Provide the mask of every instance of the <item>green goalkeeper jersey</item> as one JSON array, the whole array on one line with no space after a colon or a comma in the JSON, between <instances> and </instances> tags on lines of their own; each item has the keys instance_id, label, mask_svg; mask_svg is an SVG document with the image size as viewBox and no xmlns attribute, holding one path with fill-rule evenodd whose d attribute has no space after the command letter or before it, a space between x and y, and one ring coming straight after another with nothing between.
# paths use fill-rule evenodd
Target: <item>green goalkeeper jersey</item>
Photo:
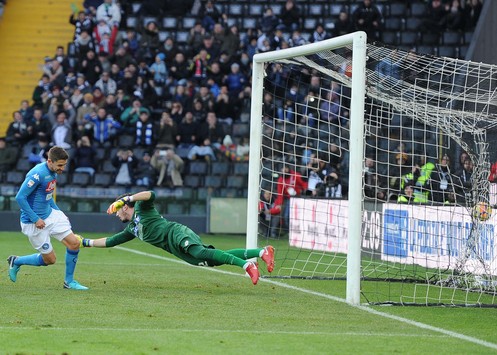
<instances>
[{"instance_id":1,"label":"green goalkeeper jersey","mask_svg":"<svg viewBox=\"0 0 497 355\"><path fill-rule=\"evenodd\" d=\"M123 231L106 239L106 247L112 247L124 243L133 239L138 238L143 241L172 253L177 246L186 235L195 234L189 228L181 224L175 222L169 221L163 217L155 207L154 203L156 196L152 190L150 199L146 201L136 201L134 208L134 212L132 219Z\"/></svg>"}]
</instances>

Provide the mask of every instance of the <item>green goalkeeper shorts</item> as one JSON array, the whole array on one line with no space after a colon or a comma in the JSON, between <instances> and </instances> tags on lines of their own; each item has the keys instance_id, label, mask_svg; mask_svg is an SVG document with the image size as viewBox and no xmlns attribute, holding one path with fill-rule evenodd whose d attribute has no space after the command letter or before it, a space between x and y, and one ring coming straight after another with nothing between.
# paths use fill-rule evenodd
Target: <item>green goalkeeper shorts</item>
<instances>
[{"instance_id":1,"label":"green goalkeeper shorts","mask_svg":"<svg viewBox=\"0 0 497 355\"><path fill-rule=\"evenodd\" d=\"M190 246L195 245L201 245L207 248L214 249L214 247L210 245L204 245L200 237L193 231L189 228L183 225L177 224L169 234L168 243L169 248L171 253L181 259L190 264L198 266L209 266L205 260L198 259L188 254L188 250Z\"/></svg>"}]
</instances>

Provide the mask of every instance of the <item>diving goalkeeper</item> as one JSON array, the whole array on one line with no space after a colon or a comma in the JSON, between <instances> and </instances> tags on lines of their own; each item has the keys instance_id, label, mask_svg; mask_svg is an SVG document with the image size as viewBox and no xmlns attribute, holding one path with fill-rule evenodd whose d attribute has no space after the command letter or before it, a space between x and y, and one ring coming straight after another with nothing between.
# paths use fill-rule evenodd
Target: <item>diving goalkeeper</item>
<instances>
[{"instance_id":1,"label":"diving goalkeeper","mask_svg":"<svg viewBox=\"0 0 497 355\"><path fill-rule=\"evenodd\" d=\"M188 227L176 222L169 221L162 217L154 205L155 195L154 191L145 191L134 194L124 194L120 196L108 207L107 214L115 214L124 223L129 223L124 230L110 237L97 239L81 239L81 245L85 247L113 247L136 238L162 249L193 265L204 266L217 266L227 264L236 265L244 269L251 279L253 284L257 284L260 275L257 265L247 259L259 257L266 263L268 272L272 272L274 267L274 248L270 246L254 249L235 249L224 251L203 244L199 236Z\"/></svg>"}]
</instances>

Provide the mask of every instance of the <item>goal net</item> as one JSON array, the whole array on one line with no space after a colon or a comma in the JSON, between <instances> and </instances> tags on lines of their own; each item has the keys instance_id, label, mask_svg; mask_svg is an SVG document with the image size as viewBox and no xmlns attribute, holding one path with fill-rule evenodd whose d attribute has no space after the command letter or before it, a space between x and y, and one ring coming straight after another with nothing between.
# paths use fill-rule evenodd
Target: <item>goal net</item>
<instances>
[{"instance_id":1,"label":"goal net","mask_svg":"<svg viewBox=\"0 0 497 355\"><path fill-rule=\"evenodd\" d=\"M256 55L254 59L248 211L247 246L273 244L277 247L275 271L268 277L345 280L347 299L350 303L370 303L479 306L496 304L497 270L495 227L497 220L491 212L495 200L489 180L491 161L495 161L497 113L497 66L419 54L367 42L362 31L309 45Z\"/></svg>"}]
</instances>

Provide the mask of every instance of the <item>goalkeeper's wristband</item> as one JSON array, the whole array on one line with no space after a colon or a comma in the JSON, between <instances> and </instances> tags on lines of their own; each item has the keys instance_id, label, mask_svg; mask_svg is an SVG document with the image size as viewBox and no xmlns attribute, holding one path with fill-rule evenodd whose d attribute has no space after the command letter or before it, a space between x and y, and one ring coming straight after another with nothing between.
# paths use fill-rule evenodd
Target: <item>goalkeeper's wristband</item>
<instances>
[{"instance_id":1,"label":"goalkeeper's wristband","mask_svg":"<svg viewBox=\"0 0 497 355\"><path fill-rule=\"evenodd\" d=\"M82 241L83 248L84 247L93 247L94 242L93 239L89 239L85 238Z\"/></svg>"}]
</instances>

